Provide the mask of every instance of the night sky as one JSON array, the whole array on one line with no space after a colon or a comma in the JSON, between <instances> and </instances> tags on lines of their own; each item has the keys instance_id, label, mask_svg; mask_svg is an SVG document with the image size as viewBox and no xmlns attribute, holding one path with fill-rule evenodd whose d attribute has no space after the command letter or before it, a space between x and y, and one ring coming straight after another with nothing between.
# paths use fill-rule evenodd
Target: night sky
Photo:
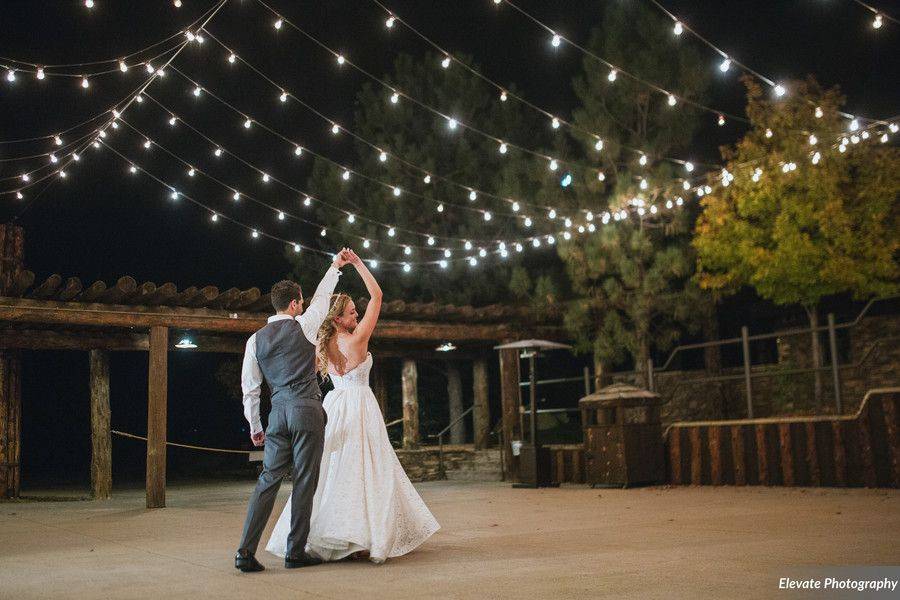
<instances>
[{"instance_id":1,"label":"night sky","mask_svg":"<svg viewBox=\"0 0 900 600\"><path fill-rule=\"evenodd\" d=\"M88 151L68 179L22 201L0 196L1 217L26 228L26 266L42 279L53 273L110 282L127 273L139 281L174 282L179 286L266 287L289 271L281 243L249 239L245 231L209 223L208 214L184 202L170 203L162 188L144 178L128 177L124 162L107 151ZM894 116L900 103L900 86L895 85L900 59L900 26L887 21L879 31L871 29L872 14L849 0L705 1L667 0L665 6L733 56L777 80L814 74L822 85L839 84L848 97L847 112L879 118ZM508 7L497 7L489 0L442 2L391 0L387 5L447 50L469 54L489 78L520 88L523 96L559 115L569 116L575 104L570 81L578 73L581 55L571 47L553 51L547 34ZM100 0L88 11L81 0L5 0L0 25L0 55L43 64L84 62L121 56L178 31L215 3L209 1L185 0L179 10L168 0L148 2ZM350 126L355 97L364 79L288 28L273 30L274 17L255 0L231 0L207 28L211 33L315 107ZM50 134L99 112L125 96L146 75L137 68L96 78L87 92L73 79L49 78L41 83L22 73L14 85L0 80L0 139ZM368 0L313 2L268 0L271 6L372 73L384 75L399 51L421 56L430 49L402 27L386 30L384 12ZM173 64L211 90L322 153L339 159L350 156L349 136L330 137L325 123L297 106L281 106L273 90L243 69L229 66L222 48L209 39L203 46L190 45ZM64 455L31 453L49 418L61 405L71 405L78 430L86 433L87 358L81 353L42 353L26 363L26 477L56 466L81 478L86 471L86 436L79 437ZM172 72L149 92L234 150L289 177L302 188L312 161L296 161L260 132L243 132L240 119L209 98L193 99L186 81ZM173 377L193 384L178 389L186 398L170 419L172 437L234 445L242 442L240 407L234 399L208 398L204 391L215 365L187 360L173 367ZM144 431L144 355L114 358L114 425ZM522 2L521 6L567 37L585 43L591 27L598 24L605 2ZM129 110L127 119L187 157L193 156L206 167L211 163L210 148L182 127L168 128L165 113L148 101ZM184 171L158 151L144 154L134 133L117 132L110 144L198 196L213 193L187 183ZM277 222L246 205L230 207L220 191L212 201L238 218L293 239L315 240L315 231ZM743 112L743 90L734 69L725 76L716 75L709 104L739 114ZM719 145L737 140L741 127L706 128L693 149L693 156L717 162ZM0 146L0 158L23 153L24 146ZM710 50L703 51L713 72L720 59ZM271 202L297 202L272 190ZM19 173L0 163L0 178ZM117 477L136 465L117 462ZM116 407L116 397L138 399L132 404ZM197 417L212 411L225 415L211 420ZM117 441L116 456L130 451ZM45 152L47 147L28 146L28 151ZM686 33L680 43L695 44ZM318 272L324 263L309 263Z\"/></svg>"}]
</instances>

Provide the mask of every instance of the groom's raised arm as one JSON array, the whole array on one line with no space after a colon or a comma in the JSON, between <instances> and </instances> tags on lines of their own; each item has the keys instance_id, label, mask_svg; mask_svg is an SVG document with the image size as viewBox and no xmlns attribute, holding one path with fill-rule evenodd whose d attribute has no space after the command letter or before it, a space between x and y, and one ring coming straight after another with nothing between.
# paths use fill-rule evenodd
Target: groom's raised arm
<instances>
[{"instance_id":1,"label":"groom's raised arm","mask_svg":"<svg viewBox=\"0 0 900 600\"><path fill-rule=\"evenodd\" d=\"M329 309L331 297L341 274L340 268L345 262L337 258L329 268L318 285L308 307L297 319L307 339L312 343L316 343L319 328L325 319Z\"/></svg>"}]
</instances>

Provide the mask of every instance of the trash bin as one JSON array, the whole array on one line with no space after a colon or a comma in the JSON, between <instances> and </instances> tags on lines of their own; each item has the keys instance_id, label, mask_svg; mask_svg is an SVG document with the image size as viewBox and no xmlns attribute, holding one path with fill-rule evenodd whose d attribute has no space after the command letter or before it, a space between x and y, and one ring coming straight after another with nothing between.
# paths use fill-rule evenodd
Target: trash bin
<instances>
[{"instance_id":1,"label":"trash bin","mask_svg":"<svg viewBox=\"0 0 900 600\"><path fill-rule=\"evenodd\" d=\"M582 424L584 431L586 482L595 487L626 487L640 485L660 484L664 482L664 449L658 408L663 402L658 394L629 385L618 383L601 389L581 399L579 403L582 413Z\"/></svg>"}]
</instances>

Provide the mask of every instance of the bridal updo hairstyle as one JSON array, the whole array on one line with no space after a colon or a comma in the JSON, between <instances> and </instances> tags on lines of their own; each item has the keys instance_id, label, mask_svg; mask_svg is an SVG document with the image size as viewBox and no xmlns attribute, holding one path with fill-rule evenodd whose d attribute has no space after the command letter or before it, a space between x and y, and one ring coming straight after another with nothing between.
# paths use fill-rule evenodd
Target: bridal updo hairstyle
<instances>
[{"instance_id":1,"label":"bridal updo hairstyle","mask_svg":"<svg viewBox=\"0 0 900 600\"><path fill-rule=\"evenodd\" d=\"M334 319L341 316L351 301L351 297L343 293L339 293L332 296L330 309L318 332L317 363L317 368L323 377L328 377L328 362L327 349L331 341L337 333L337 325Z\"/></svg>"},{"instance_id":2,"label":"bridal updo hairstyle","mask_svg":"<svg viewBox=\"0 0 900 600\"><path fill-rule=\"evenodd\" d=\"M276 312L285 311L293 300L302 301L302 291L300 285L294 281L286 280L280 280L272 286L270 296L272 305Z\"/></svg>"}]
</instances>

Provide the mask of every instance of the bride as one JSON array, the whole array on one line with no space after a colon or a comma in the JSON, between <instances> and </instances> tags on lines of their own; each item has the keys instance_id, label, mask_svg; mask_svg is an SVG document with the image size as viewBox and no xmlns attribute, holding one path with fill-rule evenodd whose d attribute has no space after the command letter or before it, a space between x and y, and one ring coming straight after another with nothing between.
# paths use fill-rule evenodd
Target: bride
<instances>
[{"instance_id":1,"label":"bride","mask_svg":"<svg viewBox=\"0 0 900 600\"><path fill-rule=\"evenodd\" d=\"M318 483L314 498L306 552L325 561L366 557L377 564L412 551L439 529L439 525L407 477L390 443L378 403L367 381L372 365L372 355L368 351L368 343L377 322L382 302L382 290L360 258L351 251L351 261L365 284L370 300L361 321L351 298L345 294L335 294L328 314L319 331L317 353L318 369L333 380L334 388L322 401L327 417L323 455ZM290 526L290 501L288 501L271 535L265 550L284 558Z\"/></svg>"}]
</instances>

